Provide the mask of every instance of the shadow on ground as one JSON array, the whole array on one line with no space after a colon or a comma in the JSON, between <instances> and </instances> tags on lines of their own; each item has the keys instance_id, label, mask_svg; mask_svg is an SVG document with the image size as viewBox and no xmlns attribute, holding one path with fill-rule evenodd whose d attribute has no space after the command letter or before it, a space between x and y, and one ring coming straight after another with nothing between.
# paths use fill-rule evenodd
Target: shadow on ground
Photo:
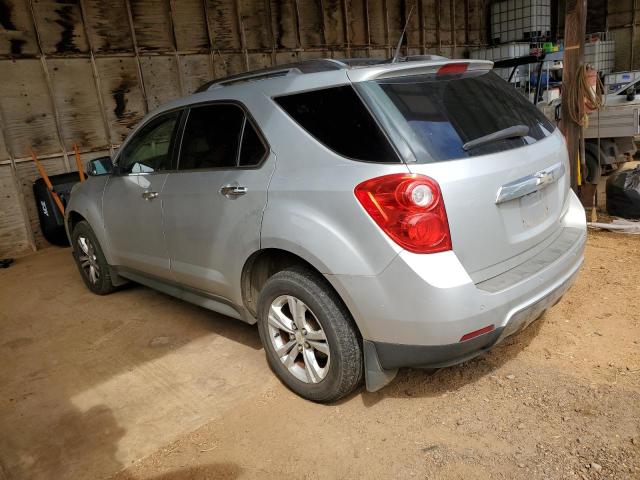
<instances>
[{"instance_id":1,"label":"shadow on ground","mask_svg":"<svg viewBox=\"0 0 640 480\"><path fill-rule=\"evenodd\" d=\"M256 328L140 286L133 286L103 297L94 296L84 287L67 249L50 249L19 260L9 269L0 271L0 433L0 479L45 479L106 478L175 439L177 435L193 430L249 394L258 392L271 381ZM236 478L241 469L232 464L216 464L166 473L156 479Z\"/></svg>"},{"instance_id":2,"label":"shadow on ground","mask_svg":"<svg viewBox=\"0 0 640 480\"><path fill-rule=\"evenodd\" d=\"M338 403L347 402L359 396L364 406L369 407L374 405L386 398L411 398L439 397L445 394L457 390L468 384L477 382L487 375L491 375L494 371L517 356L522 350L526 348L537 335L545 320L544 315L523 331L507 339L484 354L462 364L436 370L406 369L401 369L395 379L384 388L376 392L368 392L363 388Z\"/></svg>"},{"instance_id":3,"label":"shadow on ground","mask_svg":"<svg viewBox=\"0 0 640 480\"><path fill-rule=\"evenodd\" d=\"M133 476L126 472L120 478L123 480L232 480L238 478L243 471L237 464L229 462L220 463L209 464L193 467L186 467L168 472L159 475L148 477Z\"/></svg>"},{"instance_id":4,"label":"shadow on ground","mask_svg":"<svg viewBox=\"0 0 640 480\"><path fill-rule=\"evenodd\" d=\"M0 273L0 303L5 307L0 313L0 473L15 479L88 478L108 477L173 441L177 436L193 430L237 402L258 393L275 378L267 367L256 328L137 285L104 297L97 297L86 290L66 249L48 251L17 262L15 266ZM479 358L437 371L402 369L394 381L379 392L369 393L362 388L339 403L359 400L368 408L385 398L438 397L481 379L520 353L539 331L543 318L518 335ZM181 468L152 479L235 478L242 472L238 465L226 463Z\"/></svg>"}]
</instances>

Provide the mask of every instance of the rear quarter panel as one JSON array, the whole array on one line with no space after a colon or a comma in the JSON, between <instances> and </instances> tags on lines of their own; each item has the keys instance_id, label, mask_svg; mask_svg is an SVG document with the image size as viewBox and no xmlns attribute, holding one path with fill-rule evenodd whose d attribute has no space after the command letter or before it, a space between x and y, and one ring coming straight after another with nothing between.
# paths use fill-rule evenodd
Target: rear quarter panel
<instances>
[{"instance_id":1,"label":"rear quarter panel","mask_svg":"<svg viewBox=\"0 0 640 480\"><path fill-rule=\"evenodd\" d=\"M407 167L402 163L379 164L356 161L344 158L320 144L276 105L267 92L262 101L262 106L253 112L277 157L276 168L270 183L261 234L261 248L279 248L299 255L325 274L375 275L382 271L402 249L387 237L366 213L354 195L354 187L364 180L392 173L408 173Z\"/></svg>"}]
</instances>

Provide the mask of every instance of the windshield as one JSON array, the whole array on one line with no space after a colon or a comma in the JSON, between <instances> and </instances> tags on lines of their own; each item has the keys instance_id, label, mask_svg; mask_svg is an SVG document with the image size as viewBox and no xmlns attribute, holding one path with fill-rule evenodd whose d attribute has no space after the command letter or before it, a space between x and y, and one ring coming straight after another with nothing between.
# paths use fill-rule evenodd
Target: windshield
<instances>
[{"instance_id":1,"label":"windshield","mask_svg":"<svg viewBox=\"0 0 640 480\"><path fill-rule=\"evenodd\" d=\"M364 82L359 85L359 90L368 102L371 109L394 140L407 143L416 160L421 163L465 158L503 151L534 143L551 134L555 128L538 109L514 88L491 71L477 71L454 75L443 75L429 74ZM502 131L514 131L514 126L524 126L526 134L504 137L498 134L495 140L484 142L476 148L464 149L466 143Z\"/></svg>"}]
</instances>

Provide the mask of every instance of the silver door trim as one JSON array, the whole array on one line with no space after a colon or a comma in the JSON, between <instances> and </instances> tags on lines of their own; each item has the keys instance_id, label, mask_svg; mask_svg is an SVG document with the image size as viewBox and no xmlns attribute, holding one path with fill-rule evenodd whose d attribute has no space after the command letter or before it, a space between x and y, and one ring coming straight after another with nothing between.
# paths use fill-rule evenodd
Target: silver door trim
<instances>
[{"instance_id":1,"label":"silver door trim","mask_svg":"<svg viewBox=\"0 0 640 480\"><path fill-rule=\"evenodd\" d=\"M142 198L144 198L146 200L152 200L158 197L159 195L159 193L154 191L146 191L142 193Z\"/></svg>"},{"instance_id":2,"label":"silver door trim","mask_svg":"<svg viewBox=\"0 0 640 480\"><path fill-rule=\"evenodd\" d=\"M248 192L247 187L236 184L230 184L224 186L220 188L220 193L227 198L233 198L244 195Z\"/></svg>"},{"instance_id":3,"label":"silver door trim","mask_svg":"<svg viewBox=\"0 0 640 480\"><path fill-rule=\"evenodd\" d=\"M565 173L565 167L563 163L559 162L548 168L506 184L500 187L498 191L495 203L499 204L522 197L546 187L560 179Z\"/></svg>"}]
</instances>

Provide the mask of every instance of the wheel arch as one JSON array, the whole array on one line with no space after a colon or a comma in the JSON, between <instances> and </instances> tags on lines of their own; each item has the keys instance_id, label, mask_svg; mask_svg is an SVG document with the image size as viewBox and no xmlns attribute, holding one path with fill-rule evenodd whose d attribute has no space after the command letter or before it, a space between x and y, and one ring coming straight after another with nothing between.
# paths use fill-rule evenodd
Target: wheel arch
<instances>
[{"instance_id":1,"label":"wheel arch","mask_svg":"<svg viewBox=\"0 0 640 480\"><path fill-rule=\"evenodd\" d=\"M67 212L67 216L66 225L67 231L69 238L70 238L73 231L76 225L81 221L86 221L86 218L82 214L75 210L70 210L72 211Z\"/></svg>"},{"instance_id":2,"label":"wheel arch","mask_svg":"<svg viewBox=\"0 0 640 480\"><path fill-rule=\"evenodd\" d=\"M257 300L260 292L269 278L280 271L295 265L304 266L315 273L326 282L326 284L346 308L361 338L363 333L361 327L354 317L348 302L335 280L331 275L323 275L322 270L323 265L318 265L293 252L278 248L265 248L255 252L246 260L242 270L241 278L242 304L252 317L257 318Z\"/></svg>"},{"instance_id":3,"label":"wheel arch","mask_svg":"<svg viewBox=\"0 0 640 480\"><path fill-rule=\"evenodd\" d=\"M95 235L109 264L113 265L112 258L105 230L100 217L92 212L94 210L81 208L76 208L72 205L65 213L65 226L70 243L72 243L72 237L75 226L81 221L85 221L89 224Z\"/></svg>"}]
</instances>

